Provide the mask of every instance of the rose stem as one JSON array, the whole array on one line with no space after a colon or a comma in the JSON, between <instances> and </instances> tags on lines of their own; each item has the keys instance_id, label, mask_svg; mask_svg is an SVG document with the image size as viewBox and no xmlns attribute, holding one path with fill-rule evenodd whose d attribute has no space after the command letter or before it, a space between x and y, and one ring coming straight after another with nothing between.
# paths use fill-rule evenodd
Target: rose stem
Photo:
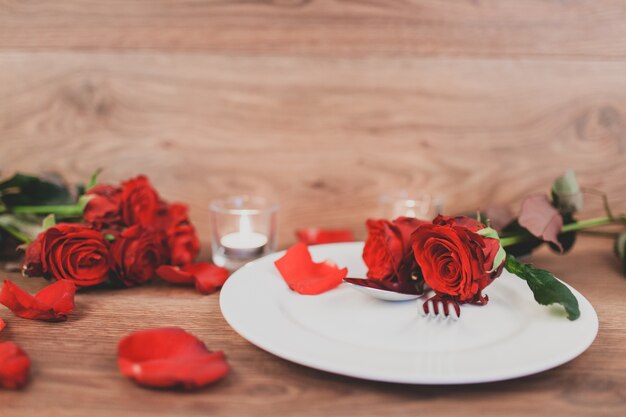
<instances>
[{"instance_id":1,"label":"rose stem","mask_svg":"<svg viewBox=\"0 0 626 417\"><path fill-rule=\"evenodd\" d=\"M77 203L73 205L59 205L37 206L16 206L11 208L11 211L15 214L54 214L67 217L74 217L81 216L83 212L83 207Z\"/></svg>"},{"instance_id":2,"label":"rose stem","mask_svg":"<svg viewBox=\"0 0 626 417\"><path fill-rule=\"evenodd\" d=\"M565 233L595 227L613 224L622 224L626 223L626 216L623 215L615 218L602 217L583 220L576 222L567 224L562 227L561 233ZM534 237L529 234L520 234L501 238L500 241L503 247L509 246L526 241Z\"/></svg>"}]
</instances>

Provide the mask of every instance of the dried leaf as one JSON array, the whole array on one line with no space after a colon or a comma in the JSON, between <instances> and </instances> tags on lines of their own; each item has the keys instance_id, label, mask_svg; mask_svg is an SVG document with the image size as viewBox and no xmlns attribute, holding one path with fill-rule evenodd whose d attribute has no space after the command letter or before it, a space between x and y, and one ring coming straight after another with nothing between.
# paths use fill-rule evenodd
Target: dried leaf
<instances>
[{"instance_id":1,"label":"dried leaf","mask_svg":"<svg viewBox=\"0 0 626 417\"><path fill-rule=\"evenodd\" d=\"M558 237L563 225L563 219L560 213L551 204L547 196L540 194L527 196L523 202L518 220L519 224L527 230L533 235L542 240L554 244L562 251L563 249Z\"/></svg>"}]
</instances>

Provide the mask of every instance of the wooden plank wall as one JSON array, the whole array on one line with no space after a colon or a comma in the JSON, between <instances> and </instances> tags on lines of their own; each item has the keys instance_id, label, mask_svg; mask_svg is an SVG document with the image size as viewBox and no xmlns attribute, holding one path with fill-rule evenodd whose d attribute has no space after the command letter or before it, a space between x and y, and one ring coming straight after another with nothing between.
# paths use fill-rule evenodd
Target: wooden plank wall
<instances>
[{"instance_id":1,"label":"wooden plank wall","mask_svg":"<svg viewBox=\"0 0 626 417\"><path fill-rule=\"evenodd\" d=\"M220 0L54 1L2 0L0 4L0 170L5 176L16 170L62 172L75 182L86 178L97 167L106 167L102 178L113 182L142 172L148 175L166 198L187 201L205 242L209 239L206 206L213 196L245 192L277 196L282 204L281 235L284 245L292 240L292 230L299 226L353 227L362 236L362 220L377 213L377 196L389 187L443 193L448 212L480 207L495 202L513 203L528 192L546 190L551 180L569 166L577 169L581 183L608 191L615 209L626 209L626 1L488 0ZM600 203L590 202L589 212L599 211Z\"/></svg>"}]
</instances>

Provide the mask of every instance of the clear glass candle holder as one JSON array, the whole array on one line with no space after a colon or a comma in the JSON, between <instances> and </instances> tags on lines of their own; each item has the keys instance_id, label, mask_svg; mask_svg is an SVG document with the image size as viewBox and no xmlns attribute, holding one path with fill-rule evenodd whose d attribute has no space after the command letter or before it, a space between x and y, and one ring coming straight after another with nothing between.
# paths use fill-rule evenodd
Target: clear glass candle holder
<instances>
[{"instance_id":1,"label":"clear glass candle holder","mask_svg":"<svg viewBox=\"0 0 626 417\"><path fill-rule=\"evenodd\" d=\"M276 245L276 216L278 209L278 204L263 197L253 196L234 196L211 201L209 205L209 212L212 231L212 259L215 264L226 268L232 271L242 266L246 263L275 251Z\"/></svg>"},{"instance_id":2,"label":"clear glass candle holder","mask_svg":"<svg viewBox=\"0 0 626 417\"><path fill-rule=\"evenodd\" d=\"M379 199L380 214L382 218L392 220L402 216L416 218L424 220L431 220L443 211L443 200L441 196L434 195L427 193L411 192L403 190L398 190L391 192L382 194Z\"/></svg>"}]
</instances>

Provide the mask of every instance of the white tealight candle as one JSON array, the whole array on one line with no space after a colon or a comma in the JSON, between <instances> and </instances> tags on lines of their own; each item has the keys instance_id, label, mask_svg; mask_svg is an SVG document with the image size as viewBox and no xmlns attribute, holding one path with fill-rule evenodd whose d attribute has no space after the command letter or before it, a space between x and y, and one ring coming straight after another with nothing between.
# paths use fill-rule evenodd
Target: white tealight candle
<instances>
[{"instance_id":1,"label":"white tealight candle","mask_svg":"<svg viewBox=\"0 0 626 417\"><path fill-rule=\"evenodd\" d=\"M268 239L266 235L252 231L249 216L241 216L239 223L239 232L235 232L227 234L221 237L220 242L224 249L225 255L232 256L243 258L253 257L262 253L265 246L268 242Z\"/></svg>"}]
</instances>

